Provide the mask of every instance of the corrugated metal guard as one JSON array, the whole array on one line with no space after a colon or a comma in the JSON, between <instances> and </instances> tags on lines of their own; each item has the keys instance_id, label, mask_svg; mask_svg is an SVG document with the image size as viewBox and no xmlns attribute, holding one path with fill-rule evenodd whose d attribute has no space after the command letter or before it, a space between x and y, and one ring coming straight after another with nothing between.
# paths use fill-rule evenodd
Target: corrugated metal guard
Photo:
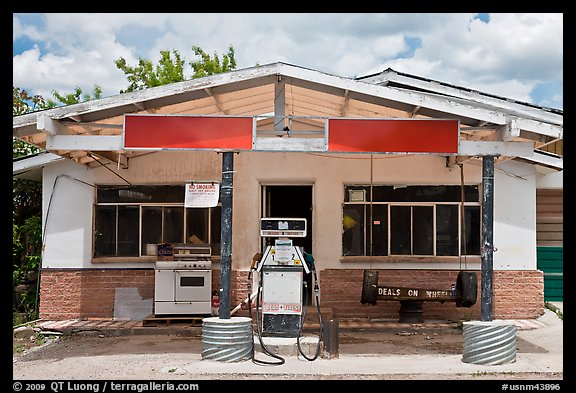
<instances>
[{"instance_id":1,"label":"corrugated metal guard","mask_svg":"<svg viewBox=\"0 0 576 393\"><path fill-rule=\"evenodd\" d=\"M245 317L234 317L227 319L221 319L218 317L210 317L203 319L202 334L203 349L202 356L202 360L212 360L224 362L235 362L244 361L250 359L252 355L253 345L253 340L252 319Z\"/></svg>"},{"instance_id":2,"label":"corrugated metal guard","mask_svg":"<svg viewBox=\"0 0 576 393\"><path fill-rule=\"evenodd\" d=\"M516 338L517 329L515 324L511 323L485 322L472 321L463 323L463 354L462 358L463 362L468 363L487 365L499 365L514 362L516 358L517 343Z\"/></svg>"}]
</instances>

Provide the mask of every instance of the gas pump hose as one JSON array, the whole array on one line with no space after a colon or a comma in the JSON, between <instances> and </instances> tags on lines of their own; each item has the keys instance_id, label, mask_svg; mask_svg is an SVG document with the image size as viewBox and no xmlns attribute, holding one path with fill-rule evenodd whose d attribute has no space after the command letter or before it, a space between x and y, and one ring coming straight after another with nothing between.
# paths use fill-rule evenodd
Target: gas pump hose
<instances>
[{"instance_id":1,"label":"gas pump hose","mask_svg":"<svg viewBox=\"0 0 576 393\"><path fill-rule=\"evenodd\" d=\"M255 353L254 343L252 339L252 362L256 364L263 365L281 365L285 363L285 359L276 354L272 353L264 344L262 338L262 333L258 316L259 312L259 299L261 295L261 290L259 289L256 296L256 319L257 335L261 346L264 353L273 358L278 359L278 361L265 361L260 359L256 359ZM248 276L248 302L247 302L249 314L250 319L252 319L252 311L251 302L250 298L251 290L252 269L250 269ZM260 277L260 282L262 282L262 277Z\"/></svg>"},{"instance_id":2,"label":"gas pump hose","mask_svg":"<svg viewBox=\"0 0 576 393\"><path fill-rule=\"evenodd\" d=\"M320 332L315 355L311 358L307 357L304 353L301 347L300 343L300 339L304 322L306 317L307 307L307 298L306 281L304 281L304 302L303 311L299 333L297 337L297 346L300 353L306 360L313 361L317 359L320 353L320 348L322 339L323 329L323 325L321 313L320 309L319 296L319 289L318 282L315 269L313 270L315 283L314 288L315 293L318 316L319 320Z\"/></svg>"}]
</instances>

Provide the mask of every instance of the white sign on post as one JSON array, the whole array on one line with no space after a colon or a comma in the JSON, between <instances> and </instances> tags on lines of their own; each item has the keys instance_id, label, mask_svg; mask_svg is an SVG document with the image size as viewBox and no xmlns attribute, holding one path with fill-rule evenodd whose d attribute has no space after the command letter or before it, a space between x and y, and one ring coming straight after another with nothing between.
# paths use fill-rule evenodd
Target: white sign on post
<instances>
[{"instance_id":1,"label":"white sign on post","mask_svg":"<svg viewBox=\"0 0 576 393\"><path fill-rule=\"evenodd\" d=\"M194 208L213 207L217 206L219 198L219 183L212 181L194 181L185 185L185 200L184 205L188 208Z\"/></svg>"}]
</instances>

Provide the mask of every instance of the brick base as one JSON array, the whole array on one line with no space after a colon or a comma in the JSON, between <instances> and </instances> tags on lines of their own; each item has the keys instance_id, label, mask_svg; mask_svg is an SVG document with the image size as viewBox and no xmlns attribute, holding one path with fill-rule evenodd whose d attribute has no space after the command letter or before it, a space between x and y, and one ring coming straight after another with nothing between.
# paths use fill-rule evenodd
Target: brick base
<instances>
[{"instance_id":1,"label":"brick base","mask_svg":"<svg viewBox=\"0 0 576 393\"><path fill-rule=\"evenodd\" d=\"M361 303L362 286L364 269L327 269L320 272L319 280L322 306L333 308L335 314L340 317L346 317L394 319L399 317L400 301L379 301L374 305ZM534 319L544 314L544 286L543 273L539 271L496 271L493 276L494 302L493 315L494 319ZM450 290L451 285L456 283L458 271L424 270L378 270L379 284L392 286ZM454 302L423 302L423 316L425 320L479 320L481 316L481 272L477 270L478 284L477 304L469 308L457 307Z\"/></svg>"},{"instance_id":2,"label":"brick base","mask_svg":"<svg viewBox=\"0 0 576 393\"><path fill-rule=\"evenodd\" d=\"M40 318L55 320L83 318L114 318L116 288L136 288L142 299L154 299L154 269L84 269L80 270L62 269L46 269L41 271L40 296ZM319 272L320 300L321 306L333 309L335 316L342 318L360 317L391 319L397 318L400 305L398 301L379 301L376 305L360 304L364 269L327 269ZM544 286L543 273L539 271L495 271L493 280L494 290L494 319L535 319L544 313ZM438 289L450 289L450 284L456 282L458 271L420 270L379 270L379 283L384 285ZM438 303L434 302L424 302L424 316L426 320L480 320L481 282L481 274L478 270L478 294L476 304L469 308L457 308L453 302ZM233 309L248 296L247 277L248 271L232 271L230 288L231 294L230 304ZM220 270L213 269L213 290L219 291Z\"/></svg>"},{"instance_id":3,"label":"brick base","mask_svg":"<svg viewBox=\"0 0 576 393\"><path fill-rule=\"evenodd\" d=\"M40 319L57 320L84 318L113 318L116 293L116 288L136 288L141 299L154 299L154 281L155 273L154 269L43 269L41 273L40 290ZM231 303L232 309L247 297L247 272L233 272L231 276ZM213 270L213 289L219 290L220 270Z\"/></svg>"}]
</instances>

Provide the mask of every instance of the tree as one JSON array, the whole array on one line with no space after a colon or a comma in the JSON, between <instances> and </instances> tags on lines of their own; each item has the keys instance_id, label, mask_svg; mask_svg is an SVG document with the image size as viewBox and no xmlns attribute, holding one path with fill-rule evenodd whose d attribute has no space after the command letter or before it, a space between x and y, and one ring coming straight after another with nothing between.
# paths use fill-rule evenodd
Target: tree
<instances>
[{"instance_id":1,"label":"tree","mask_svg":"<svg viewBox=\"0 0 576 393\"><path fill-rule=\"evenodd\" d=\"M125 90L121 90L120 93L131 92L142 89L164 85L185 80L184 67L185 61L177 50L162 50L159 62L154 66L151 60L147 59L139 58L138 65L133 67L128 65L125 59L121 57L115 61L116 66L126 74L129 84ZM204 52L199 46L193 46L192 49L195 55L200 57L200 60L188 62L193 70L191 78L196 78L229 71L235 69L236 65L233 46L229 47L228 53L224 55L221 63L217 53L212 57Z\"/></svg>"},{"instance_id":2,"label":"tree","mask_svg":"<svg viewBox=\"0 0 576 393\"><path fill-rule=\"evenodd\" d=\"M228 53L223 56L222 65L216 52L212 58L207 54L198 46L193 46L192 49L196 56L200 56L201 60L190 62L190 64L194 71L193 78L197 78L230 71L236 68L235 53L232 46L229 47Z\"/></svg>"},{"instance_id":3,"label":"tree","mask_svg":"<svg viewBox=\"0 0 576 393\"><path fill-rule=\"evenodd\" d=\"M98 85L95 84L93 88L93 96L83 93L82 89L77 85L73 93L61 94L54 89L52 92L53 97L57 99L61 103L64 105L70 105L85 101L89 101L93 99L97 99L102 98L102 88Z\"/></svg>"},{"instance_id":4,"label":"tree","mask_svg":"<svg viewBox=\"0 0 576 393\"><path fill-rule=\"evenodd\" d=\"M54 102L45 100L42 96L38 95L31 96L27 91L22 89L18 87L13 87L13 116L16 116L32 112L43 109L51 108L57 106Z\"/></svg>"},{"instance_id":5,"label":"tree","mask_svg":"<svg viewBox=\"0 0 576 393\"><path fill-rule=\"evenodd\" d=\"M12 245L13 299L14 323L19 323L23 319L32 319L36 317L36 306L38 270L40 264L41 246L42 242L41 235L41 182L17 178L13 178L13 241ZM27 91L13 86L13 116L16 116L56 106L55 102L45 99L39 95L32 96ZM40 148L13 137L13 158L17 158L40 152ZM25 314L25 318L19 316Z\"/></svg>"},{"instance_id":6,"label":"tree","mask_svg":"<svg viewBox=\"0 0 576 393\"><path fill-rule=\"evenodd\" d=\"M154 67L151 60L139 58L138 65L134 67L128 66L126 61L122 56L115 61L116 66L126 74L129 82L129 86L125 90L121 90L120 93L130 92L143 89L167 84L184 80L184 74L183 69L184 61L177 50L173 50L174 59L169 51L160 51L161 57L158 64Z\"/></svg>"}]
</instances>

